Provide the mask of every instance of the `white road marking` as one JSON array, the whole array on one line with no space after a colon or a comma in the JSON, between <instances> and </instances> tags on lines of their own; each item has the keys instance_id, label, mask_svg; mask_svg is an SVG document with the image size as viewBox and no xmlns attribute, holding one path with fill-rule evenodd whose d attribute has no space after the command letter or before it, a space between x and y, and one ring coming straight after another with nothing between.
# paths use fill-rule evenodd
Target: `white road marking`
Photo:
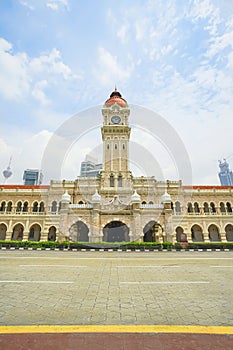
<instances>
[{"instance_id":1,"label":"white road marking","mask_svg":"<svg viewBox=\"0 0 233 350\"><path fill-rule=\"evenodd\" d=\"M233 268L233 266L222 266L214 265L209 266L212 268Z\"/></svg>"},{"instance_id":2,"label":"white road marking","mask_svg":"<svg viewBox=\"0 0 233 350\"><path fill-rule=\"evenodd\" d=\"M129 258L125 255L118 258L119 257L107 257L109 258L101 257L81 257L77 255L77 256L72 258L63 256L62 257L34 256L4 256L0 256L0 259L31 259L62 260L110 260L108 261L115 260L121 260L123 259L128 261L132 260L133 261L139 260L143 261L148 260L154 261L152 260L159 261L171 261L197 260L233 260L233 256L232 258L215 257L217 258L205 257L179 257L175 256L172 258L151 258L143 256L135 258Z\"/></svg>"},{"instance_id":3,"label":"white road marking","mask_svg":"<svg viewBox=\"0 0 233 350\"><path fill-rule=\"evenodd\" d=\"M60 267L75 268L87 268L87 266L83 266L71 265L54 265L56 264L50 265L42 264L38 265L37 264L33 265L19 265L19 267Z\"/></svg>"},{"instance_id":4,"label":"white road marking","mask_svg":"<svg viewBox=\"0 0 233 350\"><path fill-rule=\"evenodd\" d=\"M120 268L179 268L182 266L174 265L170 265L172 266L166 265L141 265L135 266L137 265L133 266L135 265L129 266L119 266L121 265L115 267Z\"/></svg>"},{"instance_id":5,"label":"white road marking","mask_svg":"<svg viewBox=\"0 0 233 350\"><path fill-rule=\"evenodd\" d=\"M164 281L152 282L148 282L138 281L136 282L118 282L121 284L208 284L211 282L207 281Z\"/></svg>"},{"instance_id":6,"label":"white road marking","mask_svg":"<svg viewBox=\"0 0 233 350\"><path fill-rule=\"evenodd\" d=\"M27 280L29 281L23 280L0 280L0 283L24 283L41 284L71 284L75 282L69 281L39 281Z\"/></svg>"}]
</instances>

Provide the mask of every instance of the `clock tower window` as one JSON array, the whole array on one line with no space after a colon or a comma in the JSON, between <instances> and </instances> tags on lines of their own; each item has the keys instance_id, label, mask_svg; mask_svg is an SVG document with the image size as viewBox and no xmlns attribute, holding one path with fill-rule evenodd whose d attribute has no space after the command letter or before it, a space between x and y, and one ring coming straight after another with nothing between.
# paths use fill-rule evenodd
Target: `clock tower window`
<instances>
[{"instance_id":1,"label":"clock tower window","mask_svg":"<svg viewBox=\"0 0 233 350\"><path fill-rule=\"evenodd\" d=\"M112 174L110 177L110 187L114 187L114 177Z\"/></svg>"}]
</instances>

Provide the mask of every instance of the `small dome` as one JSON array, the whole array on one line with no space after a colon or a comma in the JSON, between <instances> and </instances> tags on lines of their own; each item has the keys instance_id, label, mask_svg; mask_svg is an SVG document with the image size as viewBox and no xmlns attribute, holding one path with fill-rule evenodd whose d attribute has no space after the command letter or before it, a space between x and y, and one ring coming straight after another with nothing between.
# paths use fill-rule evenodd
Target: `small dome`
<instances>
[{"instance_id":1,"label":"small dome","mask_svg":"<svg viewBox=\"0 0 233 350\"><path fill-rule=\"evenodd\" d=\"M135 189L133 196L132 194L131 198L131 202L135 202L133 203L137 202L140 202L141 201L141 197L140 196Z\"/></svg>"},{"instance_id":2,"label":"small dome","mask_svg":"<svg viewBox=\"0 0 233 350\"><path fill-rule=\"evenodd\" d=\"M167 192L166 190L162 197L162 203L171 202L171 197Z\"/></svg>"},{"instance_id":3,"label":"small dome","mask_svg":"<svg viewBox=\"0 0 233 350\"><path fill-rule=\"evenodd\" d=\"M111 93L110 97L105 103L105 107L110 107L115 104L117 104L121 107L123 108L127 108L128 106L127 102L126 100L122 98L121 94L118 91L116 87L115 90Z\"/></svg>"},{"instance_id":4,"label":"small dome","mask_svg":"<svg viewBox=\"0 0 233 350\"><path fill-rule=\"evenodd\" d=\"M62 196L61 201L64 202L70 202L71 196L68 194L67 189L64 194Z\"/></svg>"},{"instance_id":5,"label":"small dome","mask_svg":"<svg viewBox=\"0 0 233 350\"><path fill-rule=\"evenodd\" d=\"M100 203L101 201L101 195L99 195L97 188L96 190L92 197L92 202L96 203Z\"/></svg>"}]
</instances>

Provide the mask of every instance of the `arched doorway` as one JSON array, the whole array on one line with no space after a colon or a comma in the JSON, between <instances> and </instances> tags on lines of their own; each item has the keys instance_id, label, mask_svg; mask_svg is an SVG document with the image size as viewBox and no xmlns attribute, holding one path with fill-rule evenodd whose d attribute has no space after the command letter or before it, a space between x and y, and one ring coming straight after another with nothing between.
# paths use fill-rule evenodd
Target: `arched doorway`
<instances>
[{"instance_id":1,"label":"arched doorway","mask_svg":"<svg viewBox=\"0 0 233 350\"><path fill-rule=\"evenodd\" d=\"M6 225L2 223L1 225L0 223L0 240L5 240L6 239L6 235L7 227Z\"/></svg>"},{"instance_id":2,"label":"arched doorway","mask_svg":"<svg viewBox=\"0 0 233 350\"><path fill-rule=\"evenodd\" d=\"M69 231L71 240L73 241L88 242L89 240L89 235L88 237L89 230L88 226L83 222L82 221L78 221L70 227Z\"/></svg>"},{"instance_id":3,"label":"arched doorway","mask_svg":"<svg viewBox=\"0 0 233 350\"><path fill-rule=\"evenodd\" d=\"M209 235L210 242L211 241L221 241L221 240L218 228L216 225L212 224L211 224L208 229Z\"/></svg>"},{"instance_id":4,"label":"arched doorway","mask_svg":"<svg viewBox=\"0 0 233 350\"><path fill-rule=\"evenodd\" d=\"M56 228L55 226L51 226L49 229L48 236L48 241L55 241L56 239Z\"/></svg>"},{"instance_id":5,"label":"arched doorway","mask_svg":"<svg viewBox=\"0 0 233 350\"><path fill-rule=\"evenodd\" d=\"M193 225L191 229L191 233L192 241L195 242L200 242L204 241L204 238L202 229L199 225L195 224L196 225Z\"/></svg>"},{"instance_id":6,"label":"arched doorway","mask_svg":"<svg viewBox=\"0 0 233 350\"><path fill-rule=\"evenodd\" d=\"M187 236L184 232L183 228L179 226L176 229L176 241L179 242L187 242Z\"/></svg>"},{"instance_id":7,"label":"arched doorway","mask_svg":"<svg viewBox=\"0 0 233 350\"><path fill-rule=\"evenodd\" d=\"M226 237L227 241L233 241L233 225L229 224L225 227Z\"/></svg>"},{"instance_id":8,"label":"arched doorway","mask_svg":"<svg viewBox=\"0 0 233 350\"><path fill-rule=\"evenodd\" d=\"M144 233L143 240L145 242L154 242L158 241L159 242L162 237L162 229L161 225L156 222L157 221L151 220L153 221L148 222L145 226L143 230L143 235Z\"/></svg>"},{"instance_id":9,"label":"arched doorway","mask_svg":"<svg viewBox=\"0 0 233 350\"><path fill-rule=\"evenodd\" d=\"M20 224L17 224L14 226L11 239L14 240L22 240L23 238L23 233L24 229L23 225L19 223Z\"/></svg>"},{"instance_id":10,"label":"arched doorway","mask_svg":"<svg viewBox=\"0 0 233 350\"><path fill-rule=\"evenodd\" d=\"M40 241L41 232L41 228L39 224L33 224L30 229L28 239L30 241Z\"/></svg>"},{"instance_id":11,"label":"arched doorway","mask_svg":"<svg viewBox=\"0 0 233 350\"><path fill-rule=\"evenodd\" d=\"M109 223L104 227L103 232L104 235L103 240L107 242L127 242L130 240L129 237L129 230L128 226L120 221L113 221Z\"/></svg>"}]
</instances>

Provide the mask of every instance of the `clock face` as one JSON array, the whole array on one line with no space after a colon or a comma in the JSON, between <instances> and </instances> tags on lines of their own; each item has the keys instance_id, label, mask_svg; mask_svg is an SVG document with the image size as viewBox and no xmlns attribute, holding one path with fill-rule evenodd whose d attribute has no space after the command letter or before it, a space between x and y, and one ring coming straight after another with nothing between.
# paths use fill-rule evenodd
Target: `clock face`
<instances>
[{"instance_id":1,"label":"clock face","mask_svg":"<svg viewBox=\"0 0 233 350\"><path fill-rule=\"evenodd\" d=\"M121 118L119 116L115 115L116 116L112 116L111 121L113 124L119 124L121 122Z\"/></svg>"}]
</instances>

